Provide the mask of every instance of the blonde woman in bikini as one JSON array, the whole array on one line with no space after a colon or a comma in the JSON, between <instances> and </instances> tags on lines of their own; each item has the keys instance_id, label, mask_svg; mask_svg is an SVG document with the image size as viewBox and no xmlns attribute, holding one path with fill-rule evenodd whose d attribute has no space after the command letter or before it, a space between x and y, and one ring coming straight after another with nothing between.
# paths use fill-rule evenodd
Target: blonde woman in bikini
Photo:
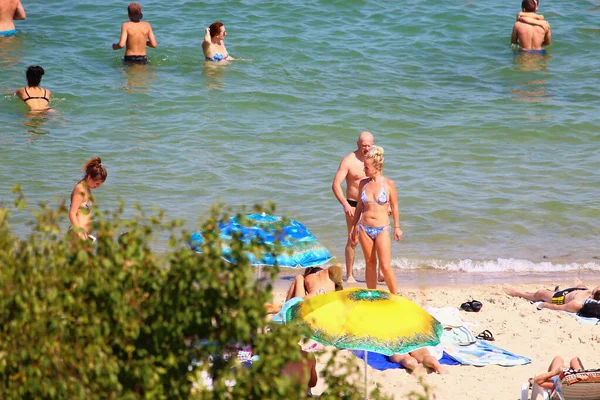
<instances>
[{"instance_id":1,"label":"blonde woman in bikini","mask_svg":"<svg viewBox=\"0 0 600 400\"><path fill-rule=\"evenodd\" d=\"M72 191L71 198L71 203L69 213L69 217L71 224L71 230L82 240L90 239L95 241L95 237L90 234L92 223L92 201L91 190L100 187L105 181L107 177L107 171L101 163L101 160L98 156L87 161L84 167L85 174Z\"/></svg>"},{"instance_id":2,"label":"blonde woman in bikini","mask_svg":"<svg viewBox=\"0 0 600 400\"><path fill-rule=\"evenodd\" d=\"M383 148L373 145L365 157L364 170L367 178L361 181L358 192L360 196L355 212L349 238L352 243L360 242L364 255L366 267L366 283L368 289L375 289L377 285L377 263L391 294L397 294L397 281L391 267L391 236L397 241L403 238L399 223L398 196L394 181L383 176L382 170L384 161ZM391 210L391 214L393 218L393 229L390 225L388 210L388 205Z\"/></svg>"}]
</instances>

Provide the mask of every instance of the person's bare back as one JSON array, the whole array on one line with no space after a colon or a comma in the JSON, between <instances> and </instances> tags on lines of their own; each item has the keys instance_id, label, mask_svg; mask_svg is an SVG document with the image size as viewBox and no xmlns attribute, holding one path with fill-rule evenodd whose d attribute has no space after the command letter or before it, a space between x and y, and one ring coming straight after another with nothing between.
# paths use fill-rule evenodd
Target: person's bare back
<instances>
[{"instance_id":1,"label":"person's bare back","mask_svg":"<svg viewBox=\"0 0 600 400\"><path fill-rule=\"evenodd\" d=\"M542 50L542 46L549 44L549 27L547 32L540 26L527 24L522 22L515 22L513 29L513 35L512 44L518 44L522 50Z\"/></svg>"},{"instance_id":2,"label":"person's bare back","mask_svg":"<svg viewBox=\"0 0 600 400\"><path fill-rule=\"evenodd\" d=\"M14 20L23 20L26 18L26 14L20 0L0 0L0 35L6 31L11 31L15 29Z\"/></svg>"},{"instance_id":3,"label":"person's bare back","mask_svg":"<svg viewBox=\"0 0 600 400\"><path fill-rule=\"evenodd\" d=\"M151 26L148 22L143 22L126 22L122 24L122 30L121 39L119 43L120 48L125 47L121 45L124 38L126 49L125 55L130 56L134 55L141 56L146 56L146 46L156 47L156 41L153 34Z\"/></svg>"},{"instance_id":4,"label":"person's bare back","mask_svg":"<svg viewBox=\"0 0 600 400\"><path fill-rule=\"evenodd\" d=\"M128 7L128 14L130 21L122 24L121 31L120 42L112 44L113 50L117 50L126 47L125 58L126 62L138 63L142 64L146 63L146 46L154 48L158 46L151 26L148 22L140 22L143 17L141 6L137 3L131 3Z\"/></svg>"},{"instance_id":5,"label":"person's bare back","mask_svg":"<svg viewBox=\"0 0 600 400\"><path fill-rule=\"evenodd\" d=\"M536 13L539 5L537 0L523 0L522 5L522 11L517 16L517 21L514 25L511 37L511 44L519 45L522 51L538 52L543 50L541 46L546 46L551 44L551 39L550 26L543 16Z\"/></svg>"}]
</instances>

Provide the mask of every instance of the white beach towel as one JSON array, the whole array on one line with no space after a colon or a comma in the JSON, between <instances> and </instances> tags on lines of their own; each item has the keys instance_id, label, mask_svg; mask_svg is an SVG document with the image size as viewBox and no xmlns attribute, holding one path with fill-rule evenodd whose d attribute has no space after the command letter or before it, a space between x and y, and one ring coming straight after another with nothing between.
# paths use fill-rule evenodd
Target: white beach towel
<instances>
[{"instance_id":1,"label":"white beach towel","mask_svg":"<svg viewBox=\"0 0 600 400\"><path fill-rule=\"evenodd\" d=\"M457 328L445 329L442 334L440 341L442 343L454 344L458 345L463 346L469 345L476 342L477 340L472 332L466 326L462 326Z\"/></svg>"},{"instance_id":2,"label":"white beach towel","mask_svg":"<svg viewBox=\"0 0 600 400\"><path fill-rule=\"evenodd\" d=\"M579 316L578 314L560 310L548 310L551 311L557 311L563 313L568 314L576 318L578 322L582 324L586 324L599 325L600 323L600 319L596 318L591 318ZM549 309L541 308L540 305L544 303L542 302L535 302L531 303L534 304L538 310L547 310Z\"/></svg>"},{"instance_id":3,"label":"white beach towel","mask_svg":"<svg viewBox=\"0 0 600 400\"><path fill-rule=\"evenodd\" d=\"M453 307L449 307L437 308L429 306L425 306L424 309L430 314L444 326L444 328L457 328L463 326L464 323L460 314L458 308Z\"/></svg>"}]
</instances>

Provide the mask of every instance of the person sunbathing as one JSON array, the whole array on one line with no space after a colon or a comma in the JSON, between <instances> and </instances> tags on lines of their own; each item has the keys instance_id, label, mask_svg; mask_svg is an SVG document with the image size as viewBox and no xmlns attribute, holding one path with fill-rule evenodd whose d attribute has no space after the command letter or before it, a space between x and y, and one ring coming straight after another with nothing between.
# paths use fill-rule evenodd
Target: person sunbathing
<instances>
[{"instance_id":1,"label":"person sunbathing","mask_svg":"<svg viewBox=\"0 0 600 400\"><path fill-rule=\"evenodd\" d=\"M304 274L296 276L287 292L285 302L295 297L299 297L303 299L334 291L343 290L342 279L342 268L341 264L336 264L326 269L319 267L312 267L306 268ZM276 314L282 309L282 305L267 303L264 306L268 314Z\"/></svg>"},{"instance_id":2,"label":"person sunbathing","mask_svg":"<svg viewBox=\"0 0 600 400\"><path fill-rule=\"evenodd\" d=\"M429 370L433 371L439 374L444 374L448 373L448 369L439 363L438 359L431 355L428 349L425 347L410 352L406 354L395 354L389 357L389 361L400 364L404 368L409 371L411 375L420 375Z\"/></svg>"},{"instance_id":3,"label":"person sunbathing","mask_svg":"<svg viewBox=\"0 0 600 400\"><path fill-rule=\"evenodd\" d=\"M319 294L323 294L334 291L343 289L341 281L341 273L342 269L340 264L336 264L326 269L326 270L320 267L311 267L306 269L303 275L297 275L288 290L286 297L286 301L287 301L294 297L308 298Z\"/></svg>"},{"instance_id":4,"label":"person sunbathing","mask_svg":"<svg viewBox=\"0 0 600 400\"><path fill-rule=\"evenodd\" d=\"M547 372L537 375L533 378L533 382L544 389L555 390L557 381L560 379L560 374L565 371L572 370L583 370L584 368L581 361L578 357L574 357L570 362L569 366L566 366L563 359L559 356L555 356L549 367Z\"/></svg>"},{"instance_id":5,"label":"person sunbathing","mask_svg":"<svg viewBox=\"0 0 600 400\"><path fill-rule=\"evenodd\" d=\"M542 289L535 292L528 292L520 291L513 287L508 287L503 290L510 296L515 297L519 297L536 302L543 302L537 306L540 309L545 308L555 310L565 311L575 313L579 312L586 304L600 302L600 285L593 289L589 289L578 280L575 281L576 286L566 289L553 291Z\"/></svg>"}]
</instances>

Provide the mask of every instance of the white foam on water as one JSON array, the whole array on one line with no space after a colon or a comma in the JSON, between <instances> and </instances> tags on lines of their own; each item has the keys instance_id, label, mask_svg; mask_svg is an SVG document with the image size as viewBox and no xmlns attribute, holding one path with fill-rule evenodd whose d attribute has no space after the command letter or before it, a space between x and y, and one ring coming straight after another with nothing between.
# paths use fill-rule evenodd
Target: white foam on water
<instances>
[{"instance_id":1,"label":"white foam on water","mask_svg":"<svg viewBox=\"0 0 600 400\"><path fill-rule=\"evenodd\" d=\"M536 262L523 259L503 258L499 258L495 260L474 260L468 259L460 260L416 259L396 258L392 260L392 267L399 270L416 270L431 269L441 272L445 271L452 272L481 273L501 273L505 272L526 273L545 273L579 271L600 271L600 261L580 262ZM364 260L356 260L354 267L357 270L363 270L365 266Z\"/></svg>"}]
</instances>

